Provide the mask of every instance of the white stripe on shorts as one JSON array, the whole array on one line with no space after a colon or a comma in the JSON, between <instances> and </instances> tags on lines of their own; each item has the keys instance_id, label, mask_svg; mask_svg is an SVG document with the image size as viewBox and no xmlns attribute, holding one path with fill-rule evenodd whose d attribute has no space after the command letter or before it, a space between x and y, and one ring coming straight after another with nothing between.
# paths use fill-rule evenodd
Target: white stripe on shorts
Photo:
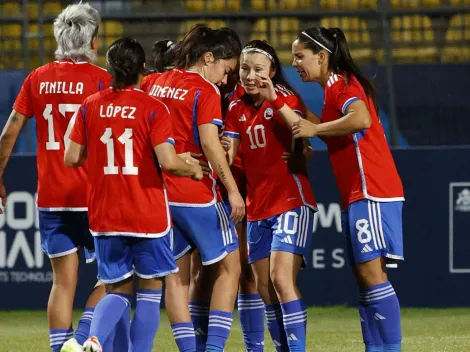
<instances>
[{"instance_id":1,"label":"white stripe on shorts","mask_svg":"<svg viewBox=\"0 0 470 352\"><path fill-rule=\"evenodd\" d=\"M302 245L303 248L305 248L308 237L310 235L309 232L309 227L310 217L313 213L308 207L304 206L302 207L305 213L305 224L303 228L305 233Z\"/></svg>"},{"instance_id":2,"label":"white stripe on shorts","mask_svg":"<svg viewBox=\"0 0 470 352\"><path fill-rule=\"evenodd\" d=\"M304 228L305 218L304 207L300 207L300 215L298 223L298 230L297 237L296 246L302 246L303 239L304 235Z\"/></svg>"},{"instance_id":3,"label":"white stripe on shorts","mask_svg":"<svg viewBox=\"0 0 470 352\"><path fill-rule=\"evenodd\" d=\"M372 211L371 212L372 202L368 200L368 207L369 221L370 229L372 237L374 244L375 250L378 250L380 245L380 241L378 245L378 242L374 229Z\"/></svg>"},{"instance_id":4,"label":"white stripe on shorts","mask_svg":"<svg viewBox=\"0 0 470 352\"><path fill-rule=\"evenodd\" d=\"M226 209L224 205L220 203L222 216L223 216L226 222L228 237L228 244L231 244L233 241L233 236L232 229L230 225L230 220L226 211Z\"/></svg>"},{"instance_id":5,"label":"white stripe on shorts","mask_svg":"<svg viewBox=\"0 0 470 352\"><path fill-rule=\"evenodd\" d=\"M229 242L229 235L227 229L227 223L226 219L223 215L223 209L221 209L222 204L220 203L216 203L216 208L221 226L222 235L224 247L225 245L226 247Z\"/></svg>"},{"instance_id":6,"label":"white stripe on shorts","mask_svg":"<svg viewBox=\"0 0 470 352\"><path fill-rule=\"evenodd\" d=\"M378 202L374 203L376 204L378 217L379 229L380 236L383 244L383 248L387 248L382 225L381 211L380 207L380 203Z\"/></svg>"}]
</instances>

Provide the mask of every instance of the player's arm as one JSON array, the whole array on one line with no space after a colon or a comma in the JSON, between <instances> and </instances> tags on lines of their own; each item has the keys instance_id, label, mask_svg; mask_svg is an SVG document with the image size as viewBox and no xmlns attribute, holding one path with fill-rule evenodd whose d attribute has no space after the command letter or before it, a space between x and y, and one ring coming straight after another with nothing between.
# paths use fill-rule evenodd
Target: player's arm
<instances>
[{"instance_id":1,"label":"player's arm","mask_svg":"<svg viewBox=\"0 0 470 352\"><path fill-rule=\"evenodd\" d=\"M13 110L1 134L0 139L0 196L3 207L6 205L6 190L4 186L3 179L3 175L8 161L11 155L12 150L20 132L28 120L28 117L14 110ZM0 209L0 214L4 213L2 209Z\"/></svg>"},{"instance_id":2,"label":"player's arm","mask_svg":"<svg viewBox=\"0 0 470 352\"><path fill-rule=\"evenodd\" d=\"M260 93L264 98L272 103L273 108L277 110L278 114L283 118L289 129L291 129L294 124L295 123L302 119L303 112L293 109L289 105L287 99L281 94L276 91L272 81L269 77L259 74L256 78L256 84L258 88Z\"/></svg>"},{"instance_id":3,"label":"player's arm","mask_svg":"<svg viewBox=\"0 0 470 352\"><path fill-rule=\"evenodd\" d=\"M371 124L371 119L370 114L365 104L362 100L356 100L349 105L345 111L345 115L338 119L333 121L322 123L317 125L305 120L299 121L293 128L293 134L295 138L304 137L325 136L323 137L334 136L343 136L355 133L369 128Z\"/></svg>"},{"instance_id":4,"label":"player's arm","mask_svg":"<svg viewBox=\"0 0 470 352\"><path fill-rule=\"evenodd\" d=\"M86 145L82 145L71 140L65 152L64 157L64 161L67 167L75 168L80 166L86 161L87 157L87 149Z\"/></svg>"},{"instance_id":5,"label":"player's arm","mask_svg":"<svg viewBox=\"0 0 470 352\"><path fill-rule=\"evenodd\" d=\"M232 212L231 217L236 223L242 220L245 214L245 205L229 167L225 152L220 142L218 132L218 126L211 123L208 123L199 125L199 130L201 145L202 149L210 164L224 185L227 191L230 203L232 206Z\"/></svg>"},{"instance_id":6,"label":"player's arm","mask_svg":"<svg viewBox=\"0 0 470 352\"><path fill-rule=\"evenodd\" d=\"M236 137L235 137L228 132L229 133L224 133L224 135L222 139L222 144L226 153L226 156L229 166L231 166L235 160L238 153L239 148L240 144L240 139Z\"/></svg>"},{"instance_id":7,"label":"player's arm","mask_svg":"<svg viewBox=\"0 0 470 352\"><path fill-rule=\"evenodd\" d=\"M196 180L201 180L203 176L202 168L197 160L192 158L184 158L176 154L175 148L172 143L166 142L162 143L154 147L154 150L160 165L163 169L172 174L179 176L188 176Z\"/></svg>"},{"instance_id":8,"label":"player's arm","mask_svg":"<svg viewBox=\"0 0 470 352\"><path fill-rule=\"evenodd\" d=\"M236 100L231 103L226 113L225 124L225 128L222 140L221 141L223 147L226 153L226 158L230 166L232 165L235 160L238 153L241 141L240 138L240 129L238 124L237 111L237 107L240 101Z\"/></svg>"},{"instance_id":9,"label":"player's arm","mask_svg":"<svg viewBox=\"0 0 470 352\"><path fill-rule=\"evenodd\" d=\"M0 137L0 177L2 177L13 148L16 141L22 129L27 122L29 118L26 116L14 110L13 110L5 126L4 127Z\"/></svg>"}]
</instances>

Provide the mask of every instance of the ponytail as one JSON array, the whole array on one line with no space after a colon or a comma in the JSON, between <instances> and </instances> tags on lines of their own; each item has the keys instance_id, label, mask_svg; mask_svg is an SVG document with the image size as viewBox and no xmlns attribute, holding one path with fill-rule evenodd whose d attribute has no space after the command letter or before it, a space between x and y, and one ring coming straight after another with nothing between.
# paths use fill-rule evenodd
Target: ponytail
<instances>
[{"instance_id":1,"label":"ponytail","mask_svg":"<svg viewBox=\"0 0 470 352\"><path fill-rule=\"evenodd\" d=\"M228 28L223 28L214 30L203 24L196 24L184 37L180 44L180 48L175 61L175 66L178 68L188 68L193 65L207 52L211 52L216 60L238 58L241 51L241 43L237 34L232 30Z\"/></svg>"},{"instance_id":2,"label":"ponytail","mask_svg":"<svg viewBox=\"0 0 470 352\"><path fill-rule=\"evenodd\" d=\"M326 50L329 54L329 68L336 72L345 72L349 80L351 75L357 79L363 88L367 96L371 98L377 109L376 100L376 89L372 83L360 70L355 64L351 56L346 38L343 31L339 28L332 28L328 29L321 27L312 27L300 33L298 37L299 41L303 43L305 47L311 50L316 54L322 50Z\"/></svg>"},{"instance_id":3,"label":"ponytail","mask_svg":"<svg viewBox=\"0 0 470 352\"><path fill-rule=\"evenodd\" d=\"M154 43L152 47L152 54L153 68L155 72L161 73L167 70L173 66L177 55L179 44L174 42L170 40L162 40Z\"/></svg>"},{"instance_id":4,"label":"ponytail","mask_svg":"<svg viewBox=\"0 0 470 352\"><path fill-rule=\"evenodd\" d=\"M113 90L121 89L131 85L135 85L138 81L140 74L144 75L145 69L145 52L141 45L135 39L125 38L121 38L111 44L106 54L108 72L112 75L112 85Z\"/></svg>"}]
</instances>

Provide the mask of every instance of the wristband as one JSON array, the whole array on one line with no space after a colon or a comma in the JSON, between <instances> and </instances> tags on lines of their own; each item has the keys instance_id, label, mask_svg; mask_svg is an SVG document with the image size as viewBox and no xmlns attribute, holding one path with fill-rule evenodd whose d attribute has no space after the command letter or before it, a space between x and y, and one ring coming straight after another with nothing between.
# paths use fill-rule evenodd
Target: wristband
<instances>
[{"instance_id":1,"label":"wristband","mask_svg":"<svg viewBox=\"0 0 470 352\"><path fill-rule=\"evenodd\" d=\"M277 98L273 101L271 103L272 107L277 110L280 110L285 104L285 102L283 98L279 95L277 95Z\"/></svg>"}]
</instances>

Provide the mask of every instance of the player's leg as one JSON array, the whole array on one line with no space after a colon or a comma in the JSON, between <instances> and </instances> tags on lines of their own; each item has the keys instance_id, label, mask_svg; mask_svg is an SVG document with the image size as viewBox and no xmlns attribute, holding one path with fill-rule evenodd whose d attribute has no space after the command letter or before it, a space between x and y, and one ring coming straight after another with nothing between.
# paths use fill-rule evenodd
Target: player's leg
<instances>
[{"instance_id":1,"label":"player's leg","mask_svg":"<svg viewBox=\"0 0 470 352\"><path fill-rule=\"evenodd\" d=\"M247 241L249 245L248 261L252 266L255 278L257 289L265 305L265 311L267 326L277 352L288 351L287 340L283 323L282 310L270 277L270 257L272 241L272 232L271 227L266 220L260 221L249 222L247 228Z\"/></svg>"},{"instance_id":2,"label":"player's leg","mask_svg":"<svg viewBox=\"0 0 470 352\"><path fill-rule=\"evenodd\" d=\"M366 351L381 351L381 345L374 345L379 342L383 344L383 351L392 352L401 351L401 336L400 305L393 287L389 281L386 272L386 264L389 259L398 260L403 260L402 223L402 202L380 203L366 200L363 200L350 204L347 215L349 224L348 243L350 247L350 252L355 264L354 270L360 290L360 301L361 309L367 318L369 330L365 336L373 339L368 344L365 337ZM373 341L379 337L380 341Z\"/></svg>"},{"instance_id":3,"label":"player's leg","mask_svg":"<svg viewBox=\"0 0 470 352\"><path fill-rule=\"evenodd\" d=\"M95 309L89 333L90 337L83 345L85 352L102 352L102 346L108 339L120 322L124 319L130 319L130 304L133 292L133 283L132 279L133 271L133 256L129 238L120 236L112 236L110 237L100 236L95 238L95 245L98 268L98 275L101 281L105 283L106 287L106 296L100 300Z\"/></svg>"},{"instance_id":4,"label":"player's leg","mask_svg":"<svg viewBox=\"0 0 470 352\"><path fill-rule=\"evenodd\" d=\"M236 225L237 235L238 233L241 270L238 298L238 313L244 339L245 347L248 351L263 351L264 347L264 318L265 310L264 303L260 296L256 287L256 283L252 267L248 262L248 257L247 234L246 230L247 226L246 221Z\"/></svg>"},{"instance_id":5,"label":"player's leg","mask_svg":"<svg viewBox=\"0 0 470 352\"><path fill-rule=\"evenodd\" d=\"M199 250L195 249L191 254L191 276L190 274L191 281L189 289L189 309L194 326L196 337L196 352L204 352L206 348L209 318L210 302L212 294L213 283L214 277L213 266L204 266L203 267Z\"/></svg>"},{"instance_id":6,"label":"player's leg","mask_svg":"<svg viewBox=\"0 0 470 352\"><path fill-rule=\"evenodd\" d=\"M79 321L74 337L79 345L83 345L83 344L89 336L90 327L94 312L94 310L99 301L104 297L106 292L104 283L98 281L87 300L84 311ZM94 264L96 258L96 254L94 250L94 240L89 230L88 213L81 213L80 225L81 229L77 229L77 231L81 236L80 244L84 251L87 264Z\"/></svg>"},{"instance_id":7,"label":"player's leg","mask_svg":"<svg viewBox=\"0 0 470 352\"><path fill-rule=\"evenodd\" d=\"M172 236L172 243L171 248L179 270L178 272L170 275L165 278L165 304L175 341L180 351L196 351L196 344L197 342L195 334L196 327L194 325L195 321L191 319L189 303L189 296L191 261L191 254L193 251L194 245L186 230L189 226L186 214L186 207L178 207L172 206L171 210L174 226Z\"/></svg>"},{"instance_id":8,"label":"player's leg","mask_svg":"<svg viewBox=\"0 0 470 352\"><path fill-rule=\"evenodd\" d=\"M147 352L151 351L154 339L157 332L160 321L160 305L162 293L162 282L163 278L178 271L178 268L174 259L171 247L170 231L167 235L158 238L144 239L134 239L132 248L136 275L139 277L136 294L137 298L136 310L131 325L131 347L130 351Z\"/></svg>"},{"instance_id":9,"label":"player's leg","mask_svg":"<svg viewBox=\"0 0 470 352\"><path fill-rule=\"evenodd\" d=\"M201 255L202 265L214 265L214 282L210 306L206 351L222 351L228 337L233 319L233 312L235 300L237 295L240 270L238 247L238 242L234 226L222 202L209 207L195 209L187 215L193 218L192 235Z\"/></svg>"},{"instance_id":10,"label":"player's leg","mask_svg":"<svg viewBox=\"0 0 470 352\"><path fill-rule=\"evenodd\" d=\"M79 213L65 212L55 212L39 211L39 221L41 237L41 244L43 251L47 254L50 259L53 272L53 282L49 298L47 311L49 326L50 344L52 352L60 351L64 343L73 336L72 321L72 311L78 276L79 257L78 252L79 243L76 237L76 221Z\"/></svg>"},{"instance_id":11,"label":"player's leg","mask_svg":"<svg viewBox=\"0 0 470 352\"><path fill-rule=\"evenodd\" d=\"M102 282L98 281L87 300L83 313L78 323L77 329L75 331L74 337L66 342L62 348L61 352L71 352L75 350L78 346L82 346L84 342L88 339L92 318L93 318L94 310L99 301L106 295L105 286Z\"/></svg>"},{"instance_id":12,"label":"player's leg","mask_svg":"<svg viewBox=\"0 0 470 352\"><path fill-rule=\"evenodd\" d=\"M286 212L277 217L276 221L272 223L273 235L273 239L270 265L270 276L272 281L282 308L283 320L289 348L289 351L306 351L306 335L307 315L306 308L303 302L302 297L297 285L297 277L304 261L304 256L310 250L313 233L312 232L314 216L313 210L306 206L302 206Z\"/></svg>"}]
</instances>

